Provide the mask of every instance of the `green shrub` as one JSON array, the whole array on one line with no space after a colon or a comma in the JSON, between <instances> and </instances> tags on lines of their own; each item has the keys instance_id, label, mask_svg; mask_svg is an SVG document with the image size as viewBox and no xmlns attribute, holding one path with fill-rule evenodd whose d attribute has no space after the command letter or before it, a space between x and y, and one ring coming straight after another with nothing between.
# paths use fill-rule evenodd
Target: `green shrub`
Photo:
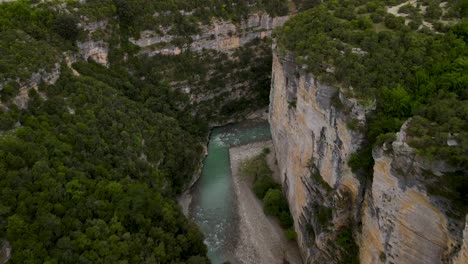
<instances>
[{"instance_id":1,"label":"green shrub","mask_svg":"<svg viewBox=\"0 0 468 264\"><path fill-rule=\"evenodd\" d=\"M265 148L262 153L254 157L243 162L241 166L241 174L245 176L254 177L253 190L256 196L260 199L262 199L263 207L265 214L278 217L281 226L285 228L292 227L294 223L290 213L288 203L281 190L281 186L273 181L270 170L266 161L266 156L269 151L269 148Z\"/></svg>"},{"instance_id":2,"label":"green shrub","mask_svg":"<svg viewBox=\"0 0 468 264\"><path fill-rule=\"evenodd\" d=\"M15 82L8 82L3 85L3 88L0 92L0 97L1 101L6 102L18 95L19 89L19 85Z\"/></svg>"},{"instance_id":3,"label":"green shrub","mask_svg":"<svg viewBox=\"0 0 468 264\"><path fill-rule=\"evenodd\" d=\"M284 0L262 0L264 6L266 11L271 15L274 16L284 16L288 14L288 2Z\"/></svg>"},{"instance_id":4,"label":"green shrub","mask_svg":"<svg viewBox=\"0 0 468 264\"><path fill-rule=\"evenodd\" d=\"M328 192L332 190L333 189L322 177L319 170L314 163L314 159L313 158L309 160L307 165L310 171L311 177L314 181L315 183L319 184L322 188Z\"/></svg>"},{"instance_id":5,"label":"green shrub","mask_svg":"<svg viewBox=\"0 0 468 264\"><path fill-rule=\"evenodd\" d=\"M77 25L78 24L78 20L74 17L69 15L60 15L56 17L54 24L54 30L62 37L67 40L69 40L73 41L77 39L79 33L79 29Z\"/></svg>"},{"instance_id":6,"label":"green shrub","mask_svg":"<svg viewBox=\"0 0 468 264\"><path fill-rule=\"evenodd\" d=\"M286 229L285 233L285 237L290 240L295 240L297 236L296 231L295 233L294 227L289 227L291 228Z\"/></svg>"},{"instance_id":7,"label":"green shrub","mask_svg":"<svg viewBox=\"0 0 468 264\"><path fill-rule=\"evenodd\" d=\"M284 210L282 211L281 211L278 217L279 217L280 223L282 227L287 228L293 226L294 221L289 211L290 210Z\"/></svg>"},{"instance_id":8,"label":"green shrub","mask_svg":"<svg viewBox=\"0 0 468 264\"><path fill-rule=\"evenodd\" d=\"M399 30L404 27L404 18L395 16L390 14L388 14L385 18L384 22L386 27L387 26L390 29Z\"/></svg>"},{"instance_id":9,"label":"green shrub","mask_svg":"<svg viewBox=\"0 0 468 264\"><path fill-rule=\"evenodd\" d=\"M269 176L261 176L263 177L258 177L254 182L253 186L253 190L256 195L259 199L263 199L269 189L277 189L279 188L279 184L275 183L271 177Z\"/></svg>"},{"instance_id":10,"label":"green shrub","mask_svg":"<svg viewBox=\"0 0 468 264\"><path fill-rule=\"evenodd\" d=\"M420 26L422 24L415 21L410 21L408 25L412 30L417 30Z\"/></svg>"},{"instance_id":11,"label":"green shrub","mask_svg":"<svg viewBox=\"0 0 468 264\"><path fill-rule=\"evenodd\" d=\"M370 16L371 20L375 23L379 23L383 21L384 17L383 19L383 16L377 13L372 13Z\"/></svg>"},{"instance_id":12,"label":"green shrub","mask_svg":"<svg viewBox=\"0 0 468 264\"><path fill-rule=\"evenodd\" d=\"M263 206L264 212L268 215L279 216L283 210L284 211L287 207L287 203L281 191L277 189L269 189L265 195L263 199Z\"/></svg>"},{"instance_id":13,"label":"green shrub","mask_svg":"<svg viewBox=\"0 0 468 264\"><path fill-rule=\"evenodd\" d=\"M468 211L468 196L466 192L468 188L468 178L466 173L462 171L457 171L453 172L449 172L445 173L441 176L437 176L432 174L427 173L428 181L427 188L428 192L432 195L437 195L445 198L449 200L454 211L458 214L457 218L461 218L465 216Z\"/></svg>"},{"instance_id":14,"label":"green shrub","mask_svg":"<svg viewBox=\"0 0 468 264\"><path fill-rule=\"evenodd\" d=\"M359 126L359 120L355 119L351 119L351 120L347 122L347 127L352 130L358 130Z\"/></svg>"},{"instance_id":15,"label":"green shrub","mask_svg":"<svg viewBox=\"0 0 468 264\"><path fill-rule=\"evenodd\" d=\"M332 219L332 208L331 208L317 204L317 207L313 208L315 209L316 218L318 223L322 228L328 226L330 223Z\"/></svg>"},{"instance_id":16,"label":"green shrub","mask_svg":"<svg viewBox=\"0 0 468 264\"><path fill-rule=\"evenodd\" d=\"M386 143L390 144L394 141L396 140L396 133L390 132L388 133L379 135L377 138L375 145L376 146L380 146L384 143Z\"/></svg>"},{"instance_id":17,"label":"green shrub","mask_svg":"<svg viewBox=\"0 0 468 264\"><path fill-rule=\"evenodd\" d=\"M265 154L262 153L249 159L245 160L241 163L240 170L241 175L245 176L246 177L252 177L255 179L263 179L265 175L266 176L271 176L272 172L268 165L266 160L265 158Z\"/></svg>"}]
</instances>

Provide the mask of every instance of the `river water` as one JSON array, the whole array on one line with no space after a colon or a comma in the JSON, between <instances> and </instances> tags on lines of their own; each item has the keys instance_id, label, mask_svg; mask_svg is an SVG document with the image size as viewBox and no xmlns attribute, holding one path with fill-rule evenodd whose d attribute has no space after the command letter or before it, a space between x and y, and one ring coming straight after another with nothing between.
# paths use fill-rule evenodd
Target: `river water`
<instances>
[{"instance_id":1,"label":"river water","mask_svg":"<svg viewBox=\"0 0 468 264\"><path fill-rule=\"evenodd\" d=\"M233 183L230 172L229 151L229 146L237 146L254 142L271 139L271 135L269 125L266 121L248 121L213 129L210 138L208 148L208 156L204 159L202 174L199 180L192 190L192 201L189 214L201 229L205 236L205 243L208 248L208 256L213 264L218 264L228 260L232 259L232 253L237 243L238 225L238 214L235 193L233 189Z\"/></svg>"}]
</instances>

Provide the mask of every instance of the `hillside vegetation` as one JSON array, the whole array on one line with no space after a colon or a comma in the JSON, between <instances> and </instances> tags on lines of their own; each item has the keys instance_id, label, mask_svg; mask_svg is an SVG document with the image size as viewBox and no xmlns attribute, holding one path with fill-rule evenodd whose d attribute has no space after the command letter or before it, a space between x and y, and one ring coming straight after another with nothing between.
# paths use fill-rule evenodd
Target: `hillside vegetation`
<instances>
[{"instance_id":1,"label":"hillside vegetation","mask_svg":"<svg viewBox=\"0 0 468 264\"><path fill-rule=\"evenodd\" d=\"M185 188L199 168L208 129L206 116L216 108L213 119L219 111L232 115L236 110L236 101L229 106L216 105L205 110L190 103L188 95L176 91L170 86L170 82L193 80L198 82L198 89L208 90L213 86L222 84L209 77L210 68L204 68L203 61L212 60L214 67L223 63L224 55L207 52L202 54L186 53L174 57L162 56L151 58L137 56L138 48L128 43L128 37L147 29L158 30L160 26L172 27L171 33L182 36L198 32L198 24L209 23L212 17L238 21L254 10L265 10L273 15L286 13L284 1L157 1L125 0L51 1L21 0L0 5L0 236L8 241L12 248L11 263L208 263L203 236L197 227L183 216L174 198ZM267 58L271 55L265 41L239 50L223 69L224 73L239 63L254 71L234 72L232 76L241 82L246 78L252 79L252 85L260 87L251 100L265 100L268 96L261 92L269 77L268 63L251 63L257 53ZM103 40L109 43L109 67L75 58L74 63L67 65L65 58L78 52L77 41L85 41L89 39ZM54 85L39 81L37 88L30 87L34 76L51 77L56 72L60 76ZM89 35L83 28L94 22L104 22L108 26ZM20 108L14 102L20 94L28 107ZM207 76L211 81L203 85L197 75Z\"/></svg>"},{"instance_id":2,"label":"hillside vegetation","mask_svg":"<svg viewBox=\"0 0 468 264\"><path fill-rule=\"evenodd\" d=\"M381 142L391 133L397 132L403 123L410 117L414 117L409 127L410 144L428 158L442 158L459 167L468 167L468 125L467 121L468 79L468 37L467 2L462 0L446 2L445 16L452 18L451 23L447 23L440 32L423 26L413 27L409 21L386 12L389 6L396 5L404 1L369 1L350 0L346 1L326 1L322 4L318 1L303 1L304 6L312 7L294 17L276 32L280 51L291 51L299 62L303 64L323 82L336 85L349 96L358 98L362 104L369 105L376 101L376 109L368 118L368 126L361 129L367 133L368 145L359 153L353 156L349 164L355 169L371 170L373 164L371 152L375 142ZM434 23L443 16L441 12L431 18ZM424 1L433 6L437 1ZM448 144L450 140L457 143Z\"/></svg>"}]
</instances>

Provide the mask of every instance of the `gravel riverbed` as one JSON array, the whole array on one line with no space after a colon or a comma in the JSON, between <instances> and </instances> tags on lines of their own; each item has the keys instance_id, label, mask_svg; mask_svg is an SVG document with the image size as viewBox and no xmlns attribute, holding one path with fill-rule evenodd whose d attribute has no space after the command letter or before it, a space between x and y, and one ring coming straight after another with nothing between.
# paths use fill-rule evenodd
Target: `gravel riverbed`
<instances>
[{"instance_id":1,"label":"gravel riverbed","mask_svg":"<svg viewBox=\"0 0 468 264\"><path fill-rule=\"evenodd\" d=\"M273 150L273 148L272 141L266 141L249 144L237 147L230 148L229 152L230 158L231 174L233 179L238 208L239 218L239 227L238 242L233 253L235 259L233 262L237 263L254 264L276 264L291 263L298 264L302 263L301 256L295 241L288 240L284 235L284 231L280 226L277 220L264 214L261 201L256 197L251 188L253 179L249 179L241 176L239 172L240 166L243 160L250 158L261 153L264 148L268 147ZM269 165L276 175L278 170L275 166L273 151L268 156ZM278 179L278 174L273 177Z\"/></svg>"}]
</instances>

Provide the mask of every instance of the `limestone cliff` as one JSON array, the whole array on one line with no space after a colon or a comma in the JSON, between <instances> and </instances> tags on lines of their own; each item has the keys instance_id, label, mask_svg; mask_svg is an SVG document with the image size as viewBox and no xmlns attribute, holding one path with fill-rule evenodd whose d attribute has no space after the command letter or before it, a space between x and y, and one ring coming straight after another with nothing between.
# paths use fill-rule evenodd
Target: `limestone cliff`
<instances>
[{"instance_id":1,"label":"limestone cliff","mask_svg":"<svg viewBox=\"0 0 468 264\"><path fill-rule=\"evenodd\" d=\"M460 169L449 166L441 161L428 161L416 154L415 150L408 146L405 130L409 123L408 121L397 135L397 139L392 143L385 143L383 147L374 150L373 156L375 161L372 187L367 196L363 208L362 230L360 258L362 263L376 263L380 261L388 263L466 263L466 245L468 241L462 230L466 229L465 216L463 212L454 208L450 201L445 198L431 194L430 190L432 179L442 177L447 174L455 172ZM445 186L436 186L441 190Z\"/></svg>"},{"instance_id":2,"label":"limestone cliff","mask_svg":"<svg viewBox=\"0 0 468 264\"><path fill-rule=\"evenodd\" d=\"M211 25L199 25L200 33L195 35L190 36L191 42L187 49L197 52L208 49L224 52L231 52L240 47L241 47L255 39L262 39L270 36L273 29L284 24L288 17L272 17L266 13L253 13L239 24L235 24L230 21L221 20L217 19L213 19ZM139 39L129 38L130 42L142 48L141 53L151 55L157 54L172 55L177 55L182 52L181 48L172 42L181 36L169 35L170 28L166 28L160 27L160 33L146 30L140 33Z\"/></svg>"},{"instance_id":3,"label":"limestone cliff","mask_svg":"<svg viewBox=\"0 0 468 264\"><path fill-rule=\"evenodd\" d=\"M294 61L292 55L282 56L274 54L270 112L270 120L273 139L284 190L287 195L298 235L298 242L302 250L303 257L305 261L322 263L336 261L339 256L332 251L332 243L339 230L350 225L357 216L357 207L361 186L358 180L353 175L347 164L350 154L357 150L363 138L361 134L347 128L347 124L352 118L365 123L365 110L352 100L347 99L334 87L321 83Z\"/></svg>"},{"instance_id":4,"label":"limestone cliff","mask_svg":"<svg viewBox=\"0 0 468 264\"><path fill-rule=\"evenodd\" d=\"M458 170L440 162L428 162L407 145L403 128L396 141L374 151L375 165L373 179L367 181L352 172L347 163L351 154L359 148L365 138L361 133L352 129L350 123L366 124L366 115L373 107L364 108L333 86L323 84L296 62L292 54L282 55L275 51L273 63L270 115L272 134L284 192L287 196L295 224L297 238L305 263L342 263L352 257L345 249L353 244L343 245L343 241L354 241L359 248L360 263L466 263L468 242L464 212L453 208L449 200L429 192L430 185L439 182L436 178Z\"/></svg>"},{"instance_id":5,"label":"limestone cliff","mask_svg":"<svg viewBox=\"0 0 468 264\"><path fill-rule=\"evenodd\" d=\"M148 30L141 32L138 39L130 38L129 41L140 47L139 55L155 56L162 55L176 56L187 50L191 51L203 70L182 78L178 77L172 78L167 74L168 70L164 69L163 73L173 88L189 96L191 103L199 114L206 117L213 126L237 120L242 120L250 113L268 104L267 99L269 80L271 56L271 44L267 39L271 34L273 29L283 24L289 17L272 17L264 12L251 13L246 19L234 24L231 20L213 19L209 25L198 24L199 33L184 38L190 41L184 45L176 44L182 36L170 35L170 28L161 27L158 32ZM265 93L262 103L258 102L259 92Z\"/></svg>"}]
</instances>

